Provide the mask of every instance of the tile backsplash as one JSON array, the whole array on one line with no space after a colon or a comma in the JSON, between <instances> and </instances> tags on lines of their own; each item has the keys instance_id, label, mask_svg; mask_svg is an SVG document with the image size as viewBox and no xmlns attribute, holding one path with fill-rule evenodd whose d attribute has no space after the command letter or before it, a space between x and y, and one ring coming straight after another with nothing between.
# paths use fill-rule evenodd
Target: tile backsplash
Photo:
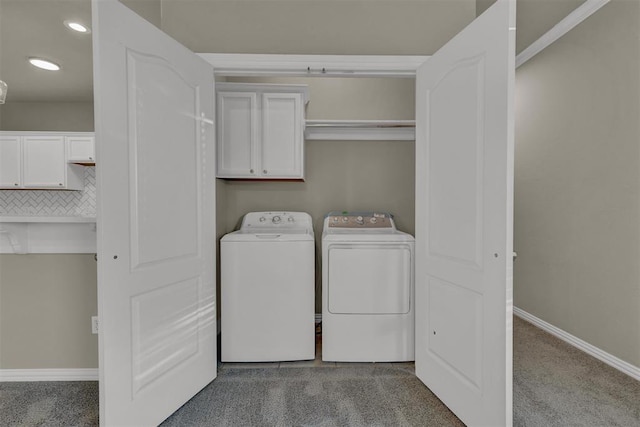
<instances>
[{"instance_id":1,"label":"tile backsplash","mask_svg":"<svg viewBox=\"0 0 640 427\"><path fill-rule=\"evenodd\" d=\"M96 217L96 210L95 166L84 167L84 191L31 190L0 190L0 216L83 216Z\"/></svg>"}]
</instances>

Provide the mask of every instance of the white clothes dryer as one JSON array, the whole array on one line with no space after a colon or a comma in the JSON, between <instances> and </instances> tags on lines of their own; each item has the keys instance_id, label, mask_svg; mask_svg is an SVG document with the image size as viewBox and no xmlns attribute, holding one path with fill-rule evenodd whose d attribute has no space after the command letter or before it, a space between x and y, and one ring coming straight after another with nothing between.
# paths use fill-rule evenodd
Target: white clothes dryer
<instances>
[{"instance_id":1,"label":"white clothes dryer","mask_svg":"<svg viewBox=\"0 0 640 427\"><path fill-rule=\"evenodd\" d=\"M323 361L373 362L414 361L414 239L411 235L397 230L392 215L385 213L363 212L331 212L325 217L322 241L322 355Z\"/></svg>"},{"instance_id":2,"label":"white clothes dryer","mask_svg":"<svg viewBox=\"0 0 640 427\"><path fill-rule=\"evenodd\" d=\"M312 219L306 212L253 212L245 215L239 230L225 235L221 240L221 361L226 362L247 362L305 360L315 359L315 249Z\"/></svg>"}]
</instances>

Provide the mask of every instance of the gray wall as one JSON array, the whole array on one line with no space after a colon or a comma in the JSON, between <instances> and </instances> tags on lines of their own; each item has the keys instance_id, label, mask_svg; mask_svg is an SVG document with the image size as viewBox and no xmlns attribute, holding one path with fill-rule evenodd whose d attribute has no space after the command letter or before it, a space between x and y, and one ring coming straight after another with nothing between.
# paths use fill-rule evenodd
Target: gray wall
<instances>
[{"instance_id":1,"label":"gray wall","mask_svg":"<svg viewBox=\"0 0 640 427\"><path fill-rule=\"evenodd\" d=\"M161 14L163 30L195 52L240 53L304 54L428 55L433 53L475 18L476 0L438 0L434 1L400 0L373 1L369 0L260 0L172 1L163 1Z\"/></svg>"},{"instance_id":2,"label":"gray wall","mask_svg":"<svg viewBox=\"0 0 640 427\"><path fill-rule=\"evenodd\" d=\"M0 130L23 131L94 131L93 116L93 102L8 102L0 107Z\"/></svg>"},{"instance_id":3,"label":"gray wall","mask_svg":"<svg viewBox=\"0 0 640 427\"><path fill-rule=\"evenodd\" d=\"M516 306L636 366L640 366L640 80L640 7L638 1L614 0L594 15L520 68L517 73L515 220L515 248L519 256L514 268L514 298Z\"/></svg>"},{"instance_id":4,"label":"gray wall","mask_svg":"<svg viewBox=\"0 0 640 427\"><path fill-rule=\"evenodd\" d=\"M4 254L0 256L0 369L52 368L98 368L98 354L97 335L91 335L90 317L97 314L96 264L92 254L75 255L57 254L8 255Z\"/></svg>"}]
</instances>

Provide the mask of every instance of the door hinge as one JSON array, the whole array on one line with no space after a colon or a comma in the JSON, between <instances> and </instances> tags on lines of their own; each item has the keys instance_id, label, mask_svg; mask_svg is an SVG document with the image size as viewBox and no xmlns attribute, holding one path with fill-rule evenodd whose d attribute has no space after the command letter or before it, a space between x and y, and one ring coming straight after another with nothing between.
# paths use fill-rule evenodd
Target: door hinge
<instances>
[{"instance_id":1,"label":"door hinge","mask_svg":"<svg viewBox=\"0 0 640 427\"><path fill-rule=\"evenodd\" d=\"M92 334L97 334L99 333L99 329L98 316L92 316L91 318L91 322Z\"/></svg>"}]
</instances>

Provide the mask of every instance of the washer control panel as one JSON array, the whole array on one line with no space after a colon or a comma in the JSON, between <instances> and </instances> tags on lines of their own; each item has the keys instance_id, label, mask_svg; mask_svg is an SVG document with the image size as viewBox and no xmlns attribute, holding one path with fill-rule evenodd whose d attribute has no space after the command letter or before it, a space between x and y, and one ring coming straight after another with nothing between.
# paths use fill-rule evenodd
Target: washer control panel
<instances>
[{"instance_id":1,"label":"washer control panel","mask_svg":"<svg viewBox=\"0 0 640 427\"><path fill-rule=\"evenodd\" d=\"M245 230L249 230L257 228L263 229L266 228L303 228L301 229L313 227L311 218L307 213L301 212L252 212L245 215L242 222L241 229Z\"/></svg>"},{"instance_id":2,"label":"washer control panel","mask_svg":"<svg viewBox=\"0 0 640 427\"><path fill-rule=\"evenodd\" d=\"M380 229L395 229L391 215L387 213L365 212L333 212L327 215L327 226L330 228Z\"/></svg>"}]
</instances>

